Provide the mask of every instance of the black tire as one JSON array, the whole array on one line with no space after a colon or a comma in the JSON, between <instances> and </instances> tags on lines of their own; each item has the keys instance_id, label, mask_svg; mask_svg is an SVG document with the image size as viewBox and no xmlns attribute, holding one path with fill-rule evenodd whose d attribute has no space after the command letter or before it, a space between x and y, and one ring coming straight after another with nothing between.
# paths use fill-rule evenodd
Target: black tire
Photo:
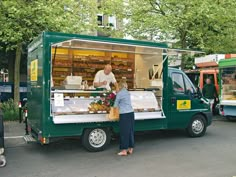
<instances>
[{"instance_id":1,"label":"black tire","mask_svg":"<svg viewBox=\"0 0 236 177\"><path fill-rule=\"evenodd\" d=\"M187 128L187 132L190 137L200 137L204 135L206 131L207 125L206 126L206 121L204 117L205 116L199 115L195 115L191 120Z\"/></svg>"},{"instance_id":2,"label":"black tire","mask_svg":"<svg viewBox=\"0 0 236 177\"><path fill-rule=\"evenodd\" d=\"M231 122L235 122L236 121L236 117L228 116L226 116L226 119Z\"/></svg>"},{"instance_id":3,"label":"black tire","mask_svg":"<svg viewBox=\"0 0 236 177\"><path fill-rule=\"evenodd\" d=\"M90 129L85 129L82 138L82 143L83 145L88 151L93 152L103 151L110 143L111 139L111 133L109 129L107 128L92 128Z\"/></svg>"}]
</instances>

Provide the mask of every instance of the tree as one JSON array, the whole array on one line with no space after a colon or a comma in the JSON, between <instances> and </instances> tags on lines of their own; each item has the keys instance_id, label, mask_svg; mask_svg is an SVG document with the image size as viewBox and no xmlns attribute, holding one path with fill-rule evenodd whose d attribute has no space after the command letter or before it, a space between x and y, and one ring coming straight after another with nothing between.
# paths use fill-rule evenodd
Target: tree
<instances>
[{"instance_id":1,"label":"tree","mask_svg":"<svg viewBox=\"0 0 236 177\"><path fill-rule=\"evenodd\" d=\"M77 33L92 33L96 29L97 23L96 15L97 13L97 2L92 0L34 0L19 0L15 1L9 0L2 0L0 3L0 43L4 43L6 47L6 51L11 50L15 50L14 73L14 101L18 103L19 97L19 84L20 68L22 49L23 45L27 44L35 37L44 30Z\"/></svg>"},{"instance_id":2,"label":"tree","mask_svg":"<svg viewBox=\"0 0 236 177\"><path fill-rule=\"evenodd\" d=\"M236 49L236 43L231 42L236 38L235 28L236 26L236 12L235 10L236 2L232 0L225 1L223 0L214 1L210 0L193 0L189 1L173 0L127 0L121 5L120 0L109 9L119 6L120 11L110 10L118 15L123 15L127 22L124 29L125 33L130 35L137 39L141 39L159 41L169 41L174 43L174 47L198 49L202 49L208 53L224 52L234 52ZM106 0L110 2L115 0Z\"/></svg>"},{"instance_id":3,"label":"tree","mask_svg":"<svg viewBox=\"0 0 236 177\"><path fill-rule=\"evenodd\" d=\"M128 10L128 15L130 23L127 26L127 32L131 34L135 32L142 35L150 36L150 33L147 33L147 30L152 30L155 35L161 39L168 40L172 39L178 41L177 45L180 47L185 48L190 46L196 48L202 48L211 50L211 47L207 46L210 39L216 39L216 37L223 36L232 35L228 33L230 28L235 27L235 16L236 16L234 8L236 4L234 1L217 1L213 2L210 0L194 0L190 1L170 0L149 0L147 1L133 0L129 2Z\"/></svg>"}]
</instances>

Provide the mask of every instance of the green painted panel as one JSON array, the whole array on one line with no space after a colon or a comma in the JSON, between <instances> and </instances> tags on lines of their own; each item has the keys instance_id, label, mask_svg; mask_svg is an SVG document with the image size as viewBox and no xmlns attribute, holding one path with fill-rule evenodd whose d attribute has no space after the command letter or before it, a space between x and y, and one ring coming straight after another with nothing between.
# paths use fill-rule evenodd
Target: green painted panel
<instances>
[{"instance_id":1,"label":"green painted panel","mask_svg":"<svg viewBox=\"0 0 236 177\"><path fill-rule=\"evenodd\" d=\"M37 75L32 82L30 74L28 74L27 78L28 86L27 98L28 116L28 120L29 124L34 130L34 131L38 132L40 131L42 126L43 104L42 100L43 86L42 81L43 83L43 69L42 65L43 55L43 50L41 46L42 44L42 40L40 37L35 40L35 45L28 49L29 50L28 57L28 73L32 73L31 72L31 64L32 62L36 62L38 63L34 66L37 74Z\"/></svg>"},{"instance_id":2,"label":"green painted panel","mask_svg":"<svg viewBox=\"0 0 236 177\"><path fill-rule=\"evenodd\" d=\"M168 84L169 84L168 88L168 92L169 94L167 98L166 96L166 100L165 104L168 105L169 114L168 117L168 128L172 129L177 128L186 128L192 117L196 114L203 112L209 112L210 108L208 104L204 104L198 97L191 96L191 94L187 93L186 84L187 81L190 81L186 74L182 72L183 71L177 69L171 68L170 70L169 68ZM173 85L174 81L173 82L174 75L178 75L178 77L182 78L182 81L184 85L185 90L178 92L174 91ZM183 109L178 105L181 103L185 103L183 102L189 103L188 106Z\"/></svg>"},{"instance_id":3,"label":"green painted panel","mask_svg":"<svg viewBox=\"0 0 236 177\"><path fill-rule=\"evenodd\" d=\"M226 67L235 66L236 64L236 58L230 58L232 59L227 59L221 60L220 59L219 64L220 69L222 67Z\"/></svg>"},{"instance_id":4,"label":"green painted panel","mask_svg":"<svg viewBox=\"0 0 236 177\"><path fill-rule=\"evenodd\" d=\"M75 34L60 33L52 32L44 32L44 35L46 35L47 39L55 42L59 42L72 39L80 39L96 41L105 42L109 42L122 44L137 45L142 46L157 47L164 48L168 48L167 44L163 43L160 43L145 41L132 40L113 38L103 37L95 36L91 36Z\"/></svg>"}]
</instances>

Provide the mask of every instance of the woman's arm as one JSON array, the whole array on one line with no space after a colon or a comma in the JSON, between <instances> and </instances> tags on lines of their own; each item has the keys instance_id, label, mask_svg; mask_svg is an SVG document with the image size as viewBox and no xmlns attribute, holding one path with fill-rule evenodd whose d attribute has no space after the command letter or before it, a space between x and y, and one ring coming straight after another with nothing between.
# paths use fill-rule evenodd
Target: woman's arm
<instances>
[{"instance_id":1,"label":"woman's arm","mask_svg":"<svg viewBox=\"0 0 236 177\"><path fill-rule=\"evenodd\" d=\"M119 105L120 98L120 94L118 92L116 95L116 98L113 106L116 107L120 106Z\"/></svg>"}]
</instances>

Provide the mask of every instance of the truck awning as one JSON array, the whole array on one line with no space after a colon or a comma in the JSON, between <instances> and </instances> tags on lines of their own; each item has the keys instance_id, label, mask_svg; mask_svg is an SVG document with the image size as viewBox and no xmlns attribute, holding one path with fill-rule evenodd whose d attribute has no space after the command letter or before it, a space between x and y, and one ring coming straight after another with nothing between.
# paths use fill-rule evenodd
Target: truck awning
<instances>
[{"instance_id":1,"label":"truck awning","mask_svg":"<svg viewBox=\"0 0 236 177\"><path fill-rule=\"evenodd\" d=\"M106 41L93 40L79 39L70 39L72 40L68 40L58 43L52 44L52 47L63 48L67 48L85 50L107 51L112 52L131 53L135 54L150 55L166 55L170 56L182 54L188 54L192 55L199 54L205 54L203 53L205 52L186 49L177 49L165 47L162 46L164 45L156 45L150 46L146 45L142 45L142 43L137 44L133 43L132 44L124 42L123 44L122 41L126 41L125 39L121 40L121 42L112 42L112 40L108 42ZM154 41L153 44L155 44ZM126 40L129 41L131 40Z\"/></svg>"}]
</instances>

